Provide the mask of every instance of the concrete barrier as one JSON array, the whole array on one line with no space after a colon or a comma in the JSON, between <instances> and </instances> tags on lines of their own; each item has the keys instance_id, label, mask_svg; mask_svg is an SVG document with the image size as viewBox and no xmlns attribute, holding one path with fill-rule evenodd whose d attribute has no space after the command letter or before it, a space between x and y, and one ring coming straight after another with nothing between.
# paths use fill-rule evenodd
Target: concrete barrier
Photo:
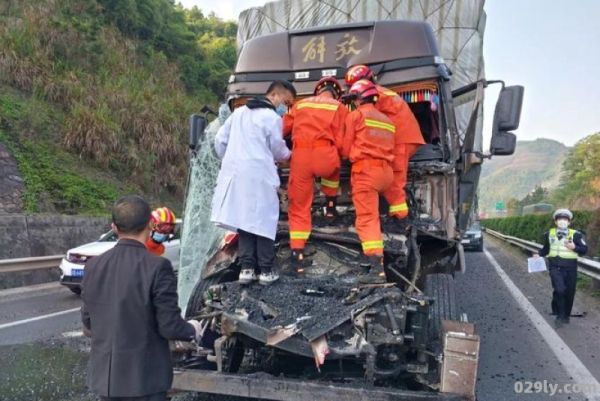
<instances>
[{"instance_id":1,"label":"concrete barrier","mask_svg":"<svg viewBox=\"0 0 600 401\"><path fill-rule=\"evenodd\" d=\"M108 230L110 226L110 219L101 217L54 215L0 214L0 244L0 259L8 259L63 254L69 249L98 239L100 235Z\"/></svg>"}]
</instances>

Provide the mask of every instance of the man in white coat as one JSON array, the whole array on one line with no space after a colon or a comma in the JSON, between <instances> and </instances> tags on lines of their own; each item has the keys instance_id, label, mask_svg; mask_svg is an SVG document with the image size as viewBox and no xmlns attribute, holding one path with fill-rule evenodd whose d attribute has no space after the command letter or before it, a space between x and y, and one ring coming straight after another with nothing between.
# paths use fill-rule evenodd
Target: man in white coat
<instances>
[{"instance_id":1,"label":"man in white coat","mask_svg":"<svg viewBox=\"0 0 600 401\"><path fill-rule=\"evenodd\" d=\"M215 150L222 162L213 199L211 221L222 227L239 233L239 256L241 267L239 281L245 285L257 280L260 284L268 285L280 278L273 270L275 255L274 243L279 216L279 201L277 193L280 183L275 162L287 161L291 154L282 136L282 116L293 102L297 92L289 81L274 81L269 87L265 97L257 97L249 100L247 104L235 110L219 130L215 138Z\"/></svg>"}]
</instances>

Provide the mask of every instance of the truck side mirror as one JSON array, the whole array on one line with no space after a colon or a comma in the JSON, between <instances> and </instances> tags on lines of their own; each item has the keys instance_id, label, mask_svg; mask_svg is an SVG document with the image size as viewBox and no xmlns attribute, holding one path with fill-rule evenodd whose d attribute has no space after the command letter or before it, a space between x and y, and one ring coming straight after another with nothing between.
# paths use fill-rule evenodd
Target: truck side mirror
<instances>
[{"instance_id":1,"label":"truck side mirror","mask_svg":"<svg viewBox=\"0 0 600 401\"><path fill-rule=\"evenodd\" d=\"M197 147L199 141L203 135L208 122L206 116L196 115L195 114L190 116L189 148L193 151L195 151Z\"/></svg>"},{"instance_id":2,"label":"truck side mirror","mask_svg":"<svg viewBox=\"0 0 600 401\"><path fill-rule=\"evenodd\" d=\"M517 129L519 125L523 100L524 86L507 86L502 89L496 106L493 125L493 130L490 150L493 155L509 155L513 154L516 147L516 136L508 131Z\"/></svg>"},{"instance_id":3,"label":"truck side mirror","mask_svg":"<svg viewBox=\"0 0 600 401\"><path fill-rule=\"evenodd\" d=\"M516 148L516 135L512 133L508 132L499 132L492 136L491 140L490 149L490 153L493 155L504 156L513 154Z\"/></svg>"}]
</instances>

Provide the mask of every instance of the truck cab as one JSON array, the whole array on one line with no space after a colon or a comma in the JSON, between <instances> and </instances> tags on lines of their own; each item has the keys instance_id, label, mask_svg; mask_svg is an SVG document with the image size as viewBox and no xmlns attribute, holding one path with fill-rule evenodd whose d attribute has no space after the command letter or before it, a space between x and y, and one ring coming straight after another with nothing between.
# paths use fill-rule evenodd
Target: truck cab
<instances>
[{"instance_id":1,"label":"truck cab","mask_svg":"<svg viewBox=\"0 0 600 401\"><path fill-rule=\"evenodd\" d=\"M190 133L191 165L183 233L183 247L194 248L187 253L183 249L182 264L196 263L199 274L185 306L187 316L210 319L210 330L216 339L201 352L196 350L179 357L183 369L180 387L203 392L206 387L190 385L190 370L207 366L198 362L199 354L222 375L234 373L248 363L252 372L262 372L292 380L314 380L312 386L334 378L352 386L380 386L407 398L410 391L419 390L424 399L444 399L446 392L474 398L476 354L460 368L453 364L447 340L450 333L460 333L461 347L472 350L478 339L471 324L461 320L454 293L453 274L466 269L461 239L473 213L481 164L486 157L513 153L516 141L510 130L518 128L523 91L520 86L506 87L503 82L483 79L452 90L453 73L440 55L435 35L429 23L413 21L377 21L281 32L257 37L244 43L228 87L229 107L233 110L255 96L263 95L271 81L282 78L295 84L299 98L311 96L316 82L326 75L342 79L350 65L367 64L376 74L377 83L402 97L415 115L426 143L410 160L406 190L410 214L402 225L387 217L384 203L380 208L384 241L386 284L362 287L355 278L360 274L360 242L356 234L348 165L342 165L338 206L339 217L332 223L323 218L324 199L318 195L319 182L314 182L313 229L306 249L313 262L301 278L294 275L289 265L290 250L287 222L287 168L280 168L280 218L276 247L281 280L266 289L239 286L235 281L239 270L235 233L207 232L199 218L203 205L194 192L204 191L219 164L208 148L220 123L215 119L205 131L207 121L201 116L192 116ZM484 87L496 83L502 85L493 128L491 155L482 153L481 113ZM459 385L448 371L459 371ZM212 246L199 245L201 237ZM457 120L465 122L460 129Z\"/></svg>"}]
</instances>

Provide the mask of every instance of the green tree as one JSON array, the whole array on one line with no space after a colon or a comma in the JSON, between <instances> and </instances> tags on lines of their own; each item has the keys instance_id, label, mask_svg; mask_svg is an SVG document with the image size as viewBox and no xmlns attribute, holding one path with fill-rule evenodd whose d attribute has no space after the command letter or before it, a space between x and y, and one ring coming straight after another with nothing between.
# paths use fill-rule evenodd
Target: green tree
<instances>
[{"instance_id":1,"label":"green tree","mask_svg":"<svg viewBox=\"0 0 600 401\"><path fill-rule=\"evenodd\" d=\"M546 202L548 199L548 190L541 186L542 185L537 185L534 189L519 202L521 207L533 204Z\"/></svg>"},{"instance_id":2,"label":"green tree","mask_svg":"<svg viewBox=\"0 0 600 401\"><path fill-rule=\"evenodd\" d=\"M507 212L508 216L517 216L520 214L521 210L521 206L519 200L515 198L511 198L506 202Z\"/></svg>"},{"instance_id":3,"label":"green tree","mask_svg":"<svg viewBox=\"0 0 600 401\"><path fill-rule=\"evenodd\" d=\"M556 201L571 205L587 201L592 204L597 203L593 200L600 197L600 155L600 131L587 137L579 141L569 153L563 165L563 175L561 179L561 184L555 195Z\"/></svg>"}]
</instances>

